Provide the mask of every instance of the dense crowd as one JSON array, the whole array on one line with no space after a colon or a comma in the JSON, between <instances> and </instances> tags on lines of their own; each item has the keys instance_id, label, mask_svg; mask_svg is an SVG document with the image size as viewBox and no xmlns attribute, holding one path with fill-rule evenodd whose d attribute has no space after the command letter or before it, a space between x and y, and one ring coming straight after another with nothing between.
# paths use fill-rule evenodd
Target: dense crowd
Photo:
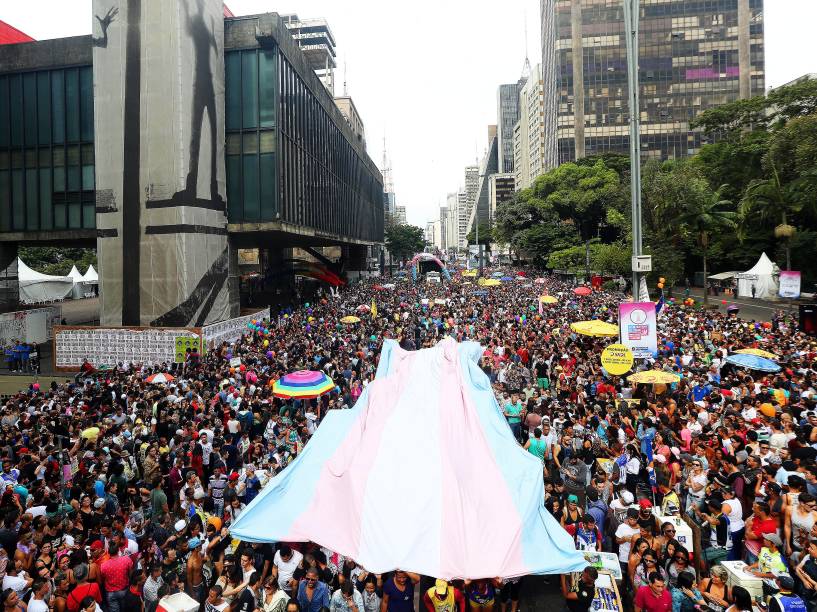
<instances>
[{"instance_id":1,"label":"dense crowd","mask_svg":"<svg viewBox=\"0 0 817 612\"><path fill-rule=\"evenodd\" d=\"M546 507L572 535L578 549L616 552L621 565L624 598L635 610L751 610L748 591L727 586L721 561L745 559L751 572L762 578L771 609L793 610L791 601L817 610L817 347L780 313L766 325L668 302L659 315L659 353L636 367L661 369L681 375L678 384L637 386L603 371L599 355L609 339L576 335L569 323L594 318L615 322L621 294L601 290L581 298L557 278L518 278L489 289L457 273L449 283L429 284L402 279L387 288L367 281L281 311L250 329L239 341L189 355L185 364L126 364L102 373L87 367L76 380L43 388L37 383L6 401L0 414L1 477L7 485L0 498L0 573L4 611L155 611L162 596L184 591L209 611L251 612L258 607L270 612L408 612L415 609L415 588L421 605L432 612L517 611L523 578L444 582L402 571L376 576L336 552L309 543L250 544L231 538L230 526L267 481L299 455L328 411L350 408L373 378L383 340L393 337L408 351L433 345L445 336L481 342L485 349L481 365L495 388L498 403L521 446L542 460ZM336 388L314 400L285 400L273 397L272 382L298 369L320 369L334 380ZM736 369L724 360L734 349L756 347L775 353L784 369L774 375ZM566 604L572 611L589 609L597 570L590 566L577 581L562 581ZM684 515L702 529L702 548L691 552L674 537L674 525L656 518ZM173 382L152 385L145 380L155 372L172 372ZM539 306L539 294L557 296L557 304ZM354 314L360 322L341 323Z\"/></svg>"}]
</instances>

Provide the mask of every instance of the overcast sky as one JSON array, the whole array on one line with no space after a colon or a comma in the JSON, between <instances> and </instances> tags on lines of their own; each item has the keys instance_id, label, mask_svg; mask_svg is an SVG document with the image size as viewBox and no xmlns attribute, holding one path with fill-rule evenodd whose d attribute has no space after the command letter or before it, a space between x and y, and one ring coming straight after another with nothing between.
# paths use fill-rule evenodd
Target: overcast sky
<instances>
[{"instance_id":1,"label":"overcast sky","mask_svg":"<svg viewBox=\"0 0 817 612\"><path fill-rule=\"evenodd\" d=\"M496 123L496 88L501 83L514 82L521 74L525 53L525 20L528 32L527 51L532 65L540 61L539 0L412 0L226 0L229 7L237 15L265 12L296 13L301 17L326 17L334 34L338 53L337 94L343 93L343 63L347 66L348 93L352 96L365 124L369 156L381 167L384 135L392 168L398 204L406 205L409 222L422 226L438 216L438 206L445 201L445 194L463 186L463 167L481 157L487 144L487 125ZM765 0L766 86L777 86L807 72L817 72L817 46L813 29L817 19L817 0ZM0 0L0 18L38 39L84 34L91 32L91 0Z\"/></svg>"}]
</instances>

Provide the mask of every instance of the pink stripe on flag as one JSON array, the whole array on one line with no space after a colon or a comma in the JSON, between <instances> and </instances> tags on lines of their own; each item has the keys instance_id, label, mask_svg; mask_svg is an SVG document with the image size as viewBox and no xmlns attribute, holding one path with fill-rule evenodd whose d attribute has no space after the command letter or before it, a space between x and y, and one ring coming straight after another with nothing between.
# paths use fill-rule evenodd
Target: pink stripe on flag
<instances>
[{"instance_id":1,"label":"pink stripe on flag","mask_svg":"<svg viewBox=\"0 0 817 612\"><path fill-rule=\"evenodd\" d=\"M323 467L315 487L315 494L305 511L294 521L290 531L292 541L312 541L345 556L357 558L360 547L364 497L370 471L382 443L382 433L397 403L394 398L400 397L401 391L410 378L412 362L418 353L395 349L393 359L407 360L400 367L399 374L377 379L368 386L368 401L346 437Z\"/></svg>"},{"instance_id":2,"label":"pink stripe on flag","mask_svg":"<svg viewBox=\"0 0 817 612\"><path fill-rule=\"evenodd\" d=\"M491 577L496 575L497 560L502 560L503 576L521 575L529 572L522 559L522 523L513 499L487 440L476 408L471 401L464 382L456 344L446 342L445 349L444 371L441 375L440 420L442 446L442 518L440 562L441 578L448 579L459 577ZM510 452L519 451L511 445Z\"/></svg>"}]
</instances>

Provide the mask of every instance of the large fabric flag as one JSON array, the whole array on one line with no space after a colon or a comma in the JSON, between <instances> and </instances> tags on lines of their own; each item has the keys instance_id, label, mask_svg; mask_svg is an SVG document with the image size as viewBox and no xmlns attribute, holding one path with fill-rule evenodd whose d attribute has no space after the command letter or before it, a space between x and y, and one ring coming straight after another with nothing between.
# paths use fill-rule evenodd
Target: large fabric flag
<instances>
[{"instance_id":1,"label":"large fabric flag","mask_svg":"<svg viewBox=\"0 0 817 612\"><path fill-rule=\"evenodd\" d=\"M579 571L588 564L575 548L572 538L545 509L541 461L518 446L496 402L489 380L477 365L482 349L477 342L458 344L449 337L432 348L405 352L394 340L385 341L375 380L367 387L352 410L331 410L297 459L273 479L245 509L230 529L233 536L249 542L312 541L354 560L371 572L381 573L398 568L444 579L461 578L506 577Z\"/></svg>"}]
</instances>

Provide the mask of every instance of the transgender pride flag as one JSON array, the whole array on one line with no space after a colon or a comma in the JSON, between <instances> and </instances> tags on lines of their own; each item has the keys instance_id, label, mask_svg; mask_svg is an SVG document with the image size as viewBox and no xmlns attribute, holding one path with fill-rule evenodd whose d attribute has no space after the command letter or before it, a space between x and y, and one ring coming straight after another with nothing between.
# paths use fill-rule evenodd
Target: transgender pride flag
<instances>
[{"instance_id":1,"label":"transgender pride flag","mask_svg":"<svg viewBox=\"0 0 817 612\"><path fill-rule=\"evenodd\" d=\"M449 337L431 349L407 352L390 339L384 345L376 380L366 388L353 409L330 411L300 456L272 480L244 510L230 530L233 536L249 542L312 541L354 560L371 572L381 573L398 568L444 579L502 577L577 571L588 565L568 534L545 509L541 461L518 446L496 402L488 380L477 364L483 349L476 343L458 344Z\"/></svg>"}]
</instances>

